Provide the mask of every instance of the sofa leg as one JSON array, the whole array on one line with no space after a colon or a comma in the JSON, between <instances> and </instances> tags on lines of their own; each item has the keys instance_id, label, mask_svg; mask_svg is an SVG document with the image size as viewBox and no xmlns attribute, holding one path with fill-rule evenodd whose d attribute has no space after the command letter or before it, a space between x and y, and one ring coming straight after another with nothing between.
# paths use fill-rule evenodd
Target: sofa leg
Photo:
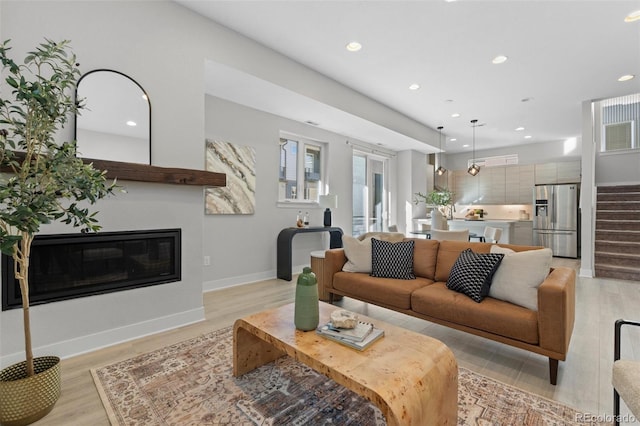
<instances>
[{"instance_id":1,"label":"sofa leg","mask_svg":"<svg viewBox=\"0 0 640 426\"><path fill-rule=\"evenodd\" d=\"M333 293L329 293L329 304L333 304L334 300L334 295Z\"/></svg>"},{"instance_id":2,"label":"sofa leg","mask_svg":"<svg viewBox=\"0 0 640 426\"><path fill-rule=\"evenodd\" d=\"M557 376L558 370L559 360L551 358L549 358L549 364L550 382L553 386L557 384Z\"/></svg>"}]
</instances>

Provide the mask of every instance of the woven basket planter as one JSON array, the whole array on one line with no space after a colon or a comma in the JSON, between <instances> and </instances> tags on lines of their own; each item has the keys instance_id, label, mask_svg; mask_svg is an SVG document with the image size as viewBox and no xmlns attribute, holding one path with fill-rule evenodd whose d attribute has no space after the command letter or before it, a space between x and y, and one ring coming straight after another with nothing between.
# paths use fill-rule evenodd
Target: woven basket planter
<instances>
[{"instance_id":1,"label":"woven basket planter","mask_svg":"<svg viewBox=\"0 0 640 426\"><path fill-rule=\"evenodd\" d=\"M17 363L0 371L0 426L13 426L28 425L42 418L52 410L60 395L61 384L60 377L60 361L58 357L49 356L34 358L34 365L35 375L27 378L26 369L26 362Z\"/></svg>"}]
</instances>

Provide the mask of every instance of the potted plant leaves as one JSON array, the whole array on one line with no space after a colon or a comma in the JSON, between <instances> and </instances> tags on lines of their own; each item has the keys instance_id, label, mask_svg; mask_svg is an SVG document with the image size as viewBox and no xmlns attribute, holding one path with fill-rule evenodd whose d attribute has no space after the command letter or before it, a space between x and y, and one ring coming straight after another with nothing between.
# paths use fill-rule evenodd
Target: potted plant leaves
<instances>
[{"instance_id":1,"label":"potted plant leaves","mask_svg":"<svg viewBox=\"0 0 640 426\"><path fill-rule=\"evenodd\" d=\"M19 283L22 301L24 327L25 361L0 370L0 425L29 424L46 415L53 407L60 393L60 379L59 358L51 356L33 358L29 309L29 261L32 242L42 225L56 221L93 231L100 229L94 212L90 212L88 207L113 192L115 182L107 183L106 172L97 169L76 157L75 142L58 143L55 135L82 106L74 99L74 89L80 73L68 41L57 42L46 40L26 55L23 63L18 63L9 57L9 40L0 45L0 58L5 76L0 95L0 231L0 250L13 258L15 278Z\"/></svg>"}]
</instances>

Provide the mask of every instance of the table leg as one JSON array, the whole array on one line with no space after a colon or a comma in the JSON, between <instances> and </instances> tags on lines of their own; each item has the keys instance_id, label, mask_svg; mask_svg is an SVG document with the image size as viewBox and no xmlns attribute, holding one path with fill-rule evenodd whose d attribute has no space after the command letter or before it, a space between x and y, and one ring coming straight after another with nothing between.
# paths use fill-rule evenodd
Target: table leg
<instances>
[{"instance_id":1,"label":"table leg","mask_svg":"<svg viewBox=\"0 0 640 426\"><path fill-rule=\"evenodd\" d=\"M254 335L242 327L241 324L236 323L234 327L233 352L233 373L234 377L240 376L259 367L277 359L285 355L286 353L275 348L274 346Z\"/></svg>"}]
</instances>

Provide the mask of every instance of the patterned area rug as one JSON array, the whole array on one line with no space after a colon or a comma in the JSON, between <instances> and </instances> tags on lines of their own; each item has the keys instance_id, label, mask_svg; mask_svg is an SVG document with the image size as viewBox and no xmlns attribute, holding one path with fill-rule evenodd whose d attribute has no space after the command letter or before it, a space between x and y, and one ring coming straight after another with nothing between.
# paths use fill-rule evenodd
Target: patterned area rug
<instances>
[{"instance_id":1,"label":"patterned area rug","mask_svg":"<svg viewBox=\"0 0 640 426\"><path fill-rule=\"evenodd\" d=\"M232 374L232 328L226 328L199 337L91 371L112 425L382 425L386 423L380 411L365 399L287 356L235 379ZM561 404L517 389L461 368L459 372L458 425L584 425L589 423L577 421L576 410Z\"/></svg>"}]
</instances>

